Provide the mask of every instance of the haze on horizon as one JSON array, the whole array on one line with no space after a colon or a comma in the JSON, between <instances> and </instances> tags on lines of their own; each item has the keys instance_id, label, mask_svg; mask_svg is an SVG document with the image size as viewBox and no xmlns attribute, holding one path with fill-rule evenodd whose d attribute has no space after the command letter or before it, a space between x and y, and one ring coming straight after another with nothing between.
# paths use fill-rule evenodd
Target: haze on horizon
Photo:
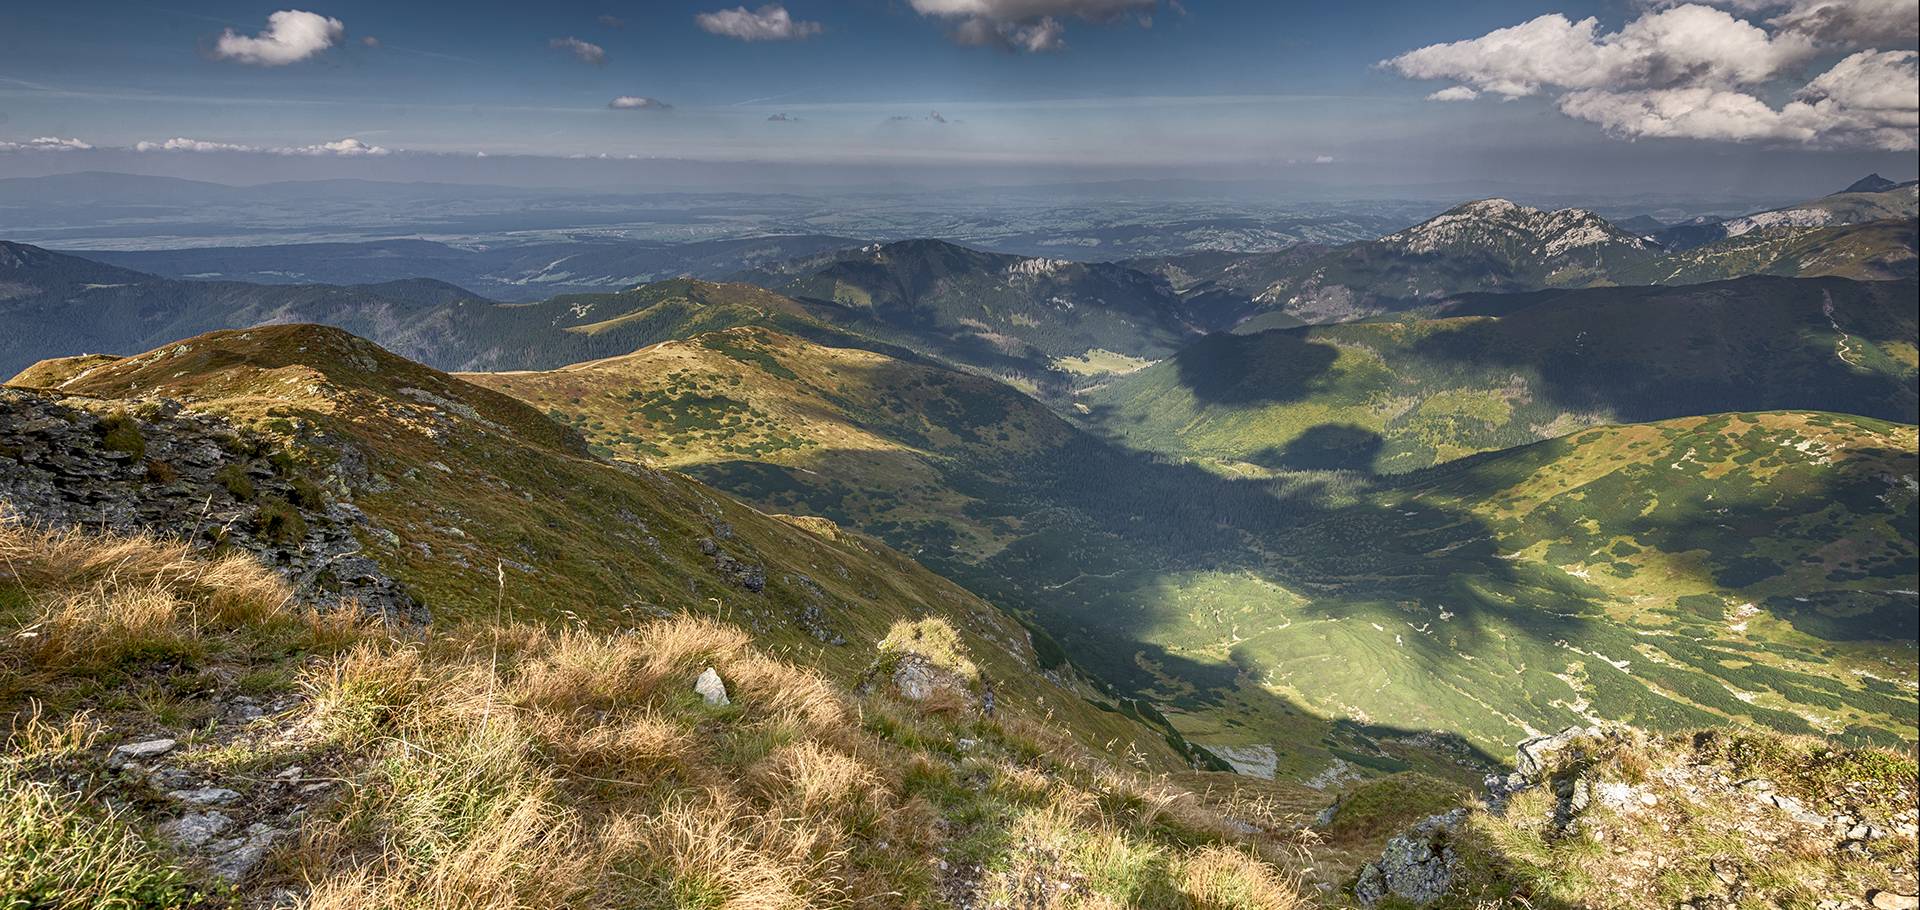
<instances>
[{"instance_id":1,"label":"haze on horizon","mask_svg":"<svg viewBox=\"0 0 1920 910\"><path fill-rule=\"evenodd\" d=\"M1527 185L1595 195L1829 192L1872 170L1903 180L1916 173L1918 15L1915 0L1749 0L1597 2L1494 0L1441 7L1399 1L1319 9L1241 0L803 0L731 6L724 1L396 4L343 0L287 6L206 0L167 6L87 0L0 12L0 178L101 170L239 183L332 178L648 190L934 188L1130 180L1224 180L1300 193L1372 193Z\"/></svg>"}]
</instances>

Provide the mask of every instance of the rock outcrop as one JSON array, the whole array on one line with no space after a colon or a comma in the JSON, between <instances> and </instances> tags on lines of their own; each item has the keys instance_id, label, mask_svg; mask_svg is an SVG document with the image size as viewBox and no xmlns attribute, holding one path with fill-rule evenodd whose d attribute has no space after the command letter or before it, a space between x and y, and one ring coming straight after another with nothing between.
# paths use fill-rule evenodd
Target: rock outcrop
<instances>
[{"instance_id":1,"label":"rock outcrop","mask_svg":"<svg viewBox=\"0 0 1920 910\"><path fill-rule=\"evenodd\" d=\"M347 604L394 619L423 621L426 610L405 588L362 552L360 535L390 535L353 504L305 475L294 459L269 437L246 431L217 416L185 410L179 403L161 398L107 410L102 402L14 388L0 388L0 520L128 533L143 532L184 539L199 547L243 549L288 578L303 601L325 609Z\"/></svg>"}]
</instances>

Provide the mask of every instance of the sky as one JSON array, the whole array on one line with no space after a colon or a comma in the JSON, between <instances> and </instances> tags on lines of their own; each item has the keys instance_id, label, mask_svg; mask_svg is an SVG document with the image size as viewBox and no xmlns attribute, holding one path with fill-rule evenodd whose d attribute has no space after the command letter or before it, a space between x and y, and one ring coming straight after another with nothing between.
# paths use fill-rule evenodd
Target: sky
<instances>
[{"instance_id":1,"label":"sky","mask_svg":"<svg viewBox=\"0 0 1920 910\"><path fill-rule=\"evenodd\" d=\"M1222 0L793 0L772 3L582 0L441 3L350 0L69 2L0 5L0 177L102 169L235 181L351 176L543 185L676 180L936 184L1171 177L1353 186L1512 180L1655 192L1734 182L1828 182L1877 170L1902 180L1915 174L1917 0L1668 0L1316 3Z\"/></svg>"}]
</instances>

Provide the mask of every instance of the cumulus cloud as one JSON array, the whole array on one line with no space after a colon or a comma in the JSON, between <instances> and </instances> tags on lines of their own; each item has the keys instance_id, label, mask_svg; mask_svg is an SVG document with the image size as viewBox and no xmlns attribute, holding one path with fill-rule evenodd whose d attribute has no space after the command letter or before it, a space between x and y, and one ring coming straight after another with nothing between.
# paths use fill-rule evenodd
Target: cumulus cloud
<instances>
[{"instance_id":1,"label":"cumulus cloud","mask_svg":"<svg viewBox=\"0 0 1920 910\"><path fill-rule=\"evenodd\" d=\"M1745 14L1781 10L1762 27L1716 7L1690 3L1647 11L1616 32L1603 33L1593 17L1575 22L1555 13L1467 40L1419 48L1382 62L1383 66L1412 79L1439 79L1458 83L1428 95L1432 101L1469 101L1484 93L1507 99L1544 94L1554 96L1559 111L1625 138L1658 137L1914 149L1920 99L1914 51L1862 50L1843 59L1794 93L1791 101L1777 108L1763 98L1785 94L1790 78L1829 47L1860 40L1882 29L1885 8L1896 0L1729 0ZM1911 44L1914 0L1898 0L1910 11L1904 40Z\"/></svg>"},{"instance_id":2,"label":"cumulus cloud","mask_svg":"<svg viewBox=\"0 0 1920 910\"><path fill-rule=\"evenodd\" d=\"M361 44L366 47L371 48L378 48L382 46L380 39L376 36L369 35L361 37Z\"/></svg>"},{"instance_id":3,"label":"cumulus cloud","mask_svg":"<svg viewBox=\"0 0 1920 910\"><path fill-rule=\"evenodd\" d=\"M671 110L672 105L658 99L642 96L623 95L615 98L609 102L608 107L617 110Z\"/></svg>"},{"instance_id":4,"label":"cumulus cloud","mask_svg":"<svg viewBox=\"0 0 1920 910\"><path fill-rule=\"evenodd\" d=\"M745 6L697 14L694 21L700 28L712 34L744 41L773 41L802 39L821 33L823 26L818 22L795 20L780 3L770 3L750 12Z\"/></svg>"},{"instance_id":5,"label":"cumulus cloud","mask_svg":"<svg viewBox=\"0 0 1920 910\"><path fill-rule=\"evenodd\" d=\"M68 138L46 136L32 138L22 142L17 142L0 140L0 151L8 152L23 151L83 151L92 149L93 145L76 138Z\"/></svg>"},{"instance_id":6,"label":"cumulus cloud","mask_svg":"<svg viewBox=\"0 0 1920 910\"><path fill-rule=\"evenodd\" d=\"M284 10L270 14L266 29L254 36L243 35L229 28L218 38L212 52L215 57L259 66L282 66L308 59L333 46L345 33L344 24L339 20L303 10Z\"/></svg>"},{"instance_id":7,"label":"cumulus cloud","mask_svg":"<svg viewBox=\"0 0 1920 910\"><path fill-rule=\"evenodd\" d=\"M770 122L798 122L800 118L791 116L785 113L775 113L765 118Z\"/></svg>"},{"instance_id":8,"label":"cumulus cloud","mask_svg":"<svg viewBox=\"0 0 1920 910\"><path fill-rule=\"evenodd\" d=\"M1910 44L1915 42L1917 25L1920 21L1920 0L1706 0L1710 5L1729 8L1748 18L1765 17L1766 24L1779 30L1805 36L1826 45L1849 48ZM1657 0L1656 6L1676 5L1670 0Z\"/></svg>"},{"instance_id":9,"label":"cumulus cloud","mask_svg":"<svg viewBox=\"0 0 1920 910\"><path fill-rule=\"evenodd\" d=\"M1132 13L1142 27L1151 27L1151 14L1158 6L1158 0L910 0L911 7L921 15L953 21L951 36L958 44L995 47L1010 51L1041 52L1065 48L1063 19L1074 18L1097 23L1113 22Z\"/></svg>"},{"instance_id":10,"label":"cumulus cloud","mask_svg":"<svg viewBox=\"0 0 1920 910\"><path fill-rule=\"evenodd\" d=\"M1313 164L1329 164L1334 163L1336 159L1332 156L1328 155L1318 155L1313 160Z\"/></svg>"},{"instance_id":11,"label":"cumulus cloud","mask_svg":"<svg viewBox=\"0 0 1920 910\"><path fill-rule=\"evenodd\" d=\"M605 64L606 54L602 46L569 36L562 38L554 38L549 41L550 48L568 53L584 62L595 65Z\"/></svg>"}]
</instances>

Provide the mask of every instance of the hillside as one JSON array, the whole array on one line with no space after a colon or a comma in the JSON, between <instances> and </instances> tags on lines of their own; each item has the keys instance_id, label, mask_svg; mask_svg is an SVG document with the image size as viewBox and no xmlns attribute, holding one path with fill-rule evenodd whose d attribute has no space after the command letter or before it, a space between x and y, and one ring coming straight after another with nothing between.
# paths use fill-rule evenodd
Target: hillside
<instances>
[{"instance_id":1,"label":"hillside","mask_svg":"<svg viewBox=\"0 0 1920 910\"><path fill-rule=\"evenodd\" d=\"M1912 423L1916 406L1914 282L1748 278L1679 288L1614 288L1498 295L1467 295L1402 321L1319 326L1210 337L1162 363L1109 382L1080 396L1089 423L1130 446L1171 455L1276 469L1350 469L1402 473L1478 452L1515 446L1602 422L1639 421L1734 410L1816 407Z\"/></svg>"},{"instance_id":2,"label":"hillside","mask_svg":"<svg viewBox=\"0 0 1920 910\"><path fill-rule=\"evenodd\" d=\"M906 346L957 365L1026 382L1058 383L1066 360L1108 352L1128 358L1156 358L1172 352L1193 333L1184 320L1178 296L1150 276L1116 264L1076 262L988 253L935 240L912 240L805 258L743 274L740 278L807 302L816 314L847 329Z\"/></svg>"},{"instance_id":3,"label":"hillside","mask_svg":"<svg viewBox=\"0 0 1920 910\"><path fill-rule=\"evenodd\" d=\"M249 473L281 462L312 476L317 496L349 505L366 519L354 534L364 555L427 605L438 623L473 621L507 610L521 619L605 624L689 611L729 617L769 647L806 649L816 670L848 682L865 669L868 649L897 621L933 615L953 623L1011 706L1043 698L1095 743L1118 736L1159 761L1177 761L1162 735L1095 707L1099 694L1070 678L1041 676L1025 629L988 604L876 542L820 522L782 520L753 510L679 475L610 464L593 457L577 434L514 399L414 364L337 329L294 325L211 333L130 358L43 362L13 380L17 385L47 388L77 403L87 396L115 409L164 396L263 436L278 456L260 452ZM137 478L153 471L134 460L122 469Z\"/></svg>"},{"instance_id":4,"label":"hillside","mask_svg":"<svg viewBox=\"0 0 1920 910\"><path fill-rule=\"evenodd\" d=\"M1860 280L1895 280L1920 275L1920 224L1909 217L1827 227L1778 227L1744 233L1738 236L1671 253L1656 260L1614 272L1611 278L1619 284L1685 285L1748 275L1774 275L1794 277L1842 277Z\"/></svg>"},{"instance_id":5,"label":"hillside","mask_svg":"<svg viewBox=\"0 0 1920 910\"><path fill-rule=\"evenodd\" d=\"M1275 482L1220 477L1185 466L1158 464L1063 426L1030 402L951 371L887 363L865 352L826 350L758 330L741 329L559 371L472 378L550 409L618 457L676 465L764 507L824 514L874 533L1043 626L1082 664L1129 692L1148 694L1188 737L1252 770L1298 781L1347 768L1360 775L1413 766L1452 776L1490 761L1473 751L1578 717L1553 702L1565 683L1528 671L1560 653L1551 641L1589 634L1590 617L1611 597L1535 556L1509 557L1552 536L1540 528L1517 529L1510 549L1489 544L1497 516L1479 510L1512 497L1491 486L1472 497L1319 474ZM1613 680L1594 712L1654 725L1704 722L1702 676L1687 668L1671 687ZM1910 476L1898 427L1868 422L1848 444L1883 454L1829 469L1829 456L1781 442L1786 459L1821 482L1878 483L1881 475ZM1912 540L1893 534L1889 516L1868 509L1836 529L1789 526L1756 534L1787 550L1832 538L1885 540L1895 562L1872 569L1911 576ZM1408 616L1471 613L1473 634L1455 652L1394 655L1364 633L1377 626L1389 642ZM1847 683L1846 694L1794 690L1795 704L1849 703L1859 736L1913 738L1913 732L1879 693ZM1685 515L1757 493L1765 484L1741 473L1728 489L1650 484L1660 502ZM1666 582L1661 594L1736 597L1746 585L1730 576ZM1648 531L1640 544L1650 561L1693 564L1691 541ZM1412 676L1450 679L1469 695L1408 702L1398 682ZM1781 508L1818 511L1829 501L1807 482ZM1787 710L1751 714L1750 722L1800 731L1807 723ZM1690 446L1663 438L1641 458L1679 459ZM1781 588L1827 590L1816 574L1795 573ZM1649 620L1636 612L1610 634L1625 635ZM1838 651L1852 657L1886 653L1849 642ZM1729 466L1734 453L1715 450L1710 464ZM1285 681L1326 674L1326 686ZM1887 636L1910 641L1912 631L1894 627ZM1716 555L1736 548L1731 541L1713 541Z\"/></svg>"},{"instance_id":6,"label":"hillside","mask_svg":"<svg viewBox=\"0 0 1920 910\"><path fill-rule=\"evenodd\" d=\"M1657 235L1656 240L1670 250L1682 250L1726 239L1781 228L1827 227L1885 220L1911 220L1920 215L1920 182L1912 181L1896 184L1883 180L1875 184L1868 177L1840 192L1788 206L1754 213L1718 222L1680 227Z\"/></svg>"},{"instance_id":7,"label":"hillside","mask_svg":"<svg viewBox=\"0 0 1920 910\"><path fill-rule=\"evenodd\" d=\"M1108 764L1059 732L1055 713L988 699L998 685L940 618L897 623L876 647L860 647L871 684L853 688L771 647L745 626L682 614L610 625L522 615L423 628L382 626L344 609L317 613L274 573L240 555L214 555L151 537L39 531L0 524L0 711L14 721L0 744L0 895L21 906L92 908L615 906L670 910L698 907L931 908L1006 905L1035 889L1118 906L1287 910L1300 906L1282 818Z\"/></svg>"}]
</instances>

